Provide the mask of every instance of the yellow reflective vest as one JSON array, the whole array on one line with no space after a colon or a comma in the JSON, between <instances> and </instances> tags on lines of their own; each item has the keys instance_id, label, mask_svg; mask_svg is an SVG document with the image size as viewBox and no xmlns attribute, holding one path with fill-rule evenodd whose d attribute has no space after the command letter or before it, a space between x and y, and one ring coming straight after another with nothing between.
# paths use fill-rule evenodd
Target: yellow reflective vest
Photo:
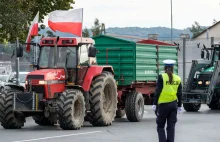
<instances>
[{"instance_id":1,"label":"yellow reflective vest","mask_svg":"<svg viewBox=\"0 0 220 142\"><path fill-rule=\"evenodd\" d=\"M162 74L163 82L163 88L160 95L158 102L158 104L163 103L173 102L173 101L177 100L177 93L179 85L181 82L181 78L177 75L173 74L173 80L171 84L169 82L169 77L167 73L163 73L165 74Z\"/></svg>"}]
</instances>

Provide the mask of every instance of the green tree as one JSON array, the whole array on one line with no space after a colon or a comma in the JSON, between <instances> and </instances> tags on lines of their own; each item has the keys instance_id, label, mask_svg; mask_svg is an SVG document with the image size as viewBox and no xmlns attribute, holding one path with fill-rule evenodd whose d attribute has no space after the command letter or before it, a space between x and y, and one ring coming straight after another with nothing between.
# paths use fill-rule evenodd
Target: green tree
<instances>
[{"instance_id":1,"label":"green tree","mask_svg":"<svg viewBox=\"0 0 220 142\"><path fill-rule=\"evenodd\" d=\"M0 22L3 26L0 30L1 35L0 40L1 42L5 39L8 41L15 41L16 37L19 37L20 40L25 41L28 33L28 29L29 29L27 25L33 20L39 10L39 21L42 22L44 17L45 16L50 12L58 9L67 10L73 8L70 4L75 4L74 0L57 0L53 1L49 0L1 0L0 3Z\"/></svg>"},{"instance_id":2,"label":"green tree","mask_svg":"<svg viewBox=\"0 0 220 142\"><path fill-rule=\"evenodd\" d=\"M91 30L93 35L93 36L97 36L97 35L101 34L101 24L100 24L98 19L96 18L94 22L94 25Z\"/></svg>"},{"instance_id":3,"label":"green tree","mask_svg":"<svg viewBox=\"0 0 220 142\"><path fill-rule=\"evenodd\" d=\"M85 37L89 37L89 31L85 26L85 28L82 33L82 36Z\"/></svg>"},{"instance_id":4,"label":"green tree","mask_svg":"<svg viewBox=\"0 0 220 142\"><path fill-rule=\"evenodd\" d=\"M206 29L204 28L202 28L199 24L199 23L195 21L195 23L191 26L193 27L189 28L190 31L193 35L192 39L193 38ZM195 24L195 25L194 26L194 24Z\"/></svg>"},{"instance_id":5,"label":"green tree","mask_svg":"<svg viewBox=\"0 0 220 142\"><path fill-rule=\"evenodd\" d=\"M56 35L54 35L52 31L49 30L46 32L48 37L56 37Z\"/></svg>"}]
</instances>

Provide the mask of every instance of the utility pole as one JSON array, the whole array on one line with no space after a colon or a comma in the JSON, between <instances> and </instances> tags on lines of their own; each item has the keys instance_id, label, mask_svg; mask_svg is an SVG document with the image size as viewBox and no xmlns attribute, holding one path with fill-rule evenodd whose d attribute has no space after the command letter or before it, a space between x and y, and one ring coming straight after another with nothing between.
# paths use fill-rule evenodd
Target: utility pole
<instances>
[{"instance_id":1,"label":"utility pole","mask_svg":"<svg viewBox=\"0 0 220 142\"><path fill-rule=\"evenodd\" d=\"M17 36L16 41L16 47L15 52L16 58L15 59L16 73L16 85L19 85L20 83L19 70L19 57L17 57L17 51L18 53L17 49L19 49L19 40Z\"/></svg>"},{"instance_id":2,"label":"utility pole","mask_svg":"<svg viewBox=\"0 0 220 142\"><path fill-rule=\"evenodd\" d=\"M173 42L173 21L172 8L172 0L170 1L171 3L171 45Z\"/></svg>"}]
</instances>

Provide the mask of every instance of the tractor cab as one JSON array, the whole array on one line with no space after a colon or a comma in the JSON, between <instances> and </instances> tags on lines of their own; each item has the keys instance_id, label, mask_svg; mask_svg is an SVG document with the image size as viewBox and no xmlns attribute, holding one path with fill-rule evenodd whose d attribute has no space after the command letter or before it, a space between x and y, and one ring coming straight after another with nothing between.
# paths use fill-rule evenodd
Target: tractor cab
<instances>
[{"instance_id":1,"label":"tractor cab","mask_svg":"<svg viewBox=\"0 0 220 142\"><path fill-rule=\"evenodd\" d=\"M207 64L207 65L203 67L199 70L196 71L194 77L194 85L193 83L192 88L201 89L207 89L207 88L210 83L210 82L212 75L213 70L214 72L214 67L216 63L216 61L220 60L220 51L219 53L220 48L220 44L213 44L211 48L206 48L206 46L204 45L202 46L204 47L201 51L201 57ZM206 58L205 56L206 53Z\"/></svg>"},{"instance_id":2,"label":"tractor cab","mask_svg":"<svg viewBox=\"0 0 220 142\"><path fill-rule=\"evenodd\" d=\"M73 84L71 85L77 84L82 85L82 78L79 78L83 76L84 76L89 66L92 65L96 64L96 54L97 50L93 47L94 43L94 40L90 38L58 38L60 39L54 38L43 38L40 43L40 53L37 66L37 70L48 69L64 69L65 73L65 74L61 75L61 78L65 76L65 80L67 81L67 84Z\"/></svg>"}]
</instances>

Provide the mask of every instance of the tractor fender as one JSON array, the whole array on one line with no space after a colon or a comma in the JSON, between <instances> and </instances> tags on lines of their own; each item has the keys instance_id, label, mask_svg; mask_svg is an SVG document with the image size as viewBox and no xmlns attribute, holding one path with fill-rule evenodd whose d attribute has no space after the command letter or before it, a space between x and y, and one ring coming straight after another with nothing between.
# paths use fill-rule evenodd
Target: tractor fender
<instances>
[{"instance_id":1,"label":"tractor fender","mask_svg":"<svg viewBox=\"0 0 220 142\"><path fill-rule=\"evenodd\" d=\"M8 89L10 89L21 90L23 93L25 89L23 86L14 84L8 84L4 86L8 87Z\"/></svg>"},{"instance_id":2,"label":"tractor fender","mask_svg":"<svg viewBox=\"0 0 220 142\"><path fill-rule=\"evenodd\" d=\"M114 76L114 72L112 66L98 66L94 65L89 67L85 77L84 80L82 87L83 87L84 91L89 91L91 83L94 77L98 76L99 75L104 71L108 71L112 73Z\"/></svg>"}]
</instances>

